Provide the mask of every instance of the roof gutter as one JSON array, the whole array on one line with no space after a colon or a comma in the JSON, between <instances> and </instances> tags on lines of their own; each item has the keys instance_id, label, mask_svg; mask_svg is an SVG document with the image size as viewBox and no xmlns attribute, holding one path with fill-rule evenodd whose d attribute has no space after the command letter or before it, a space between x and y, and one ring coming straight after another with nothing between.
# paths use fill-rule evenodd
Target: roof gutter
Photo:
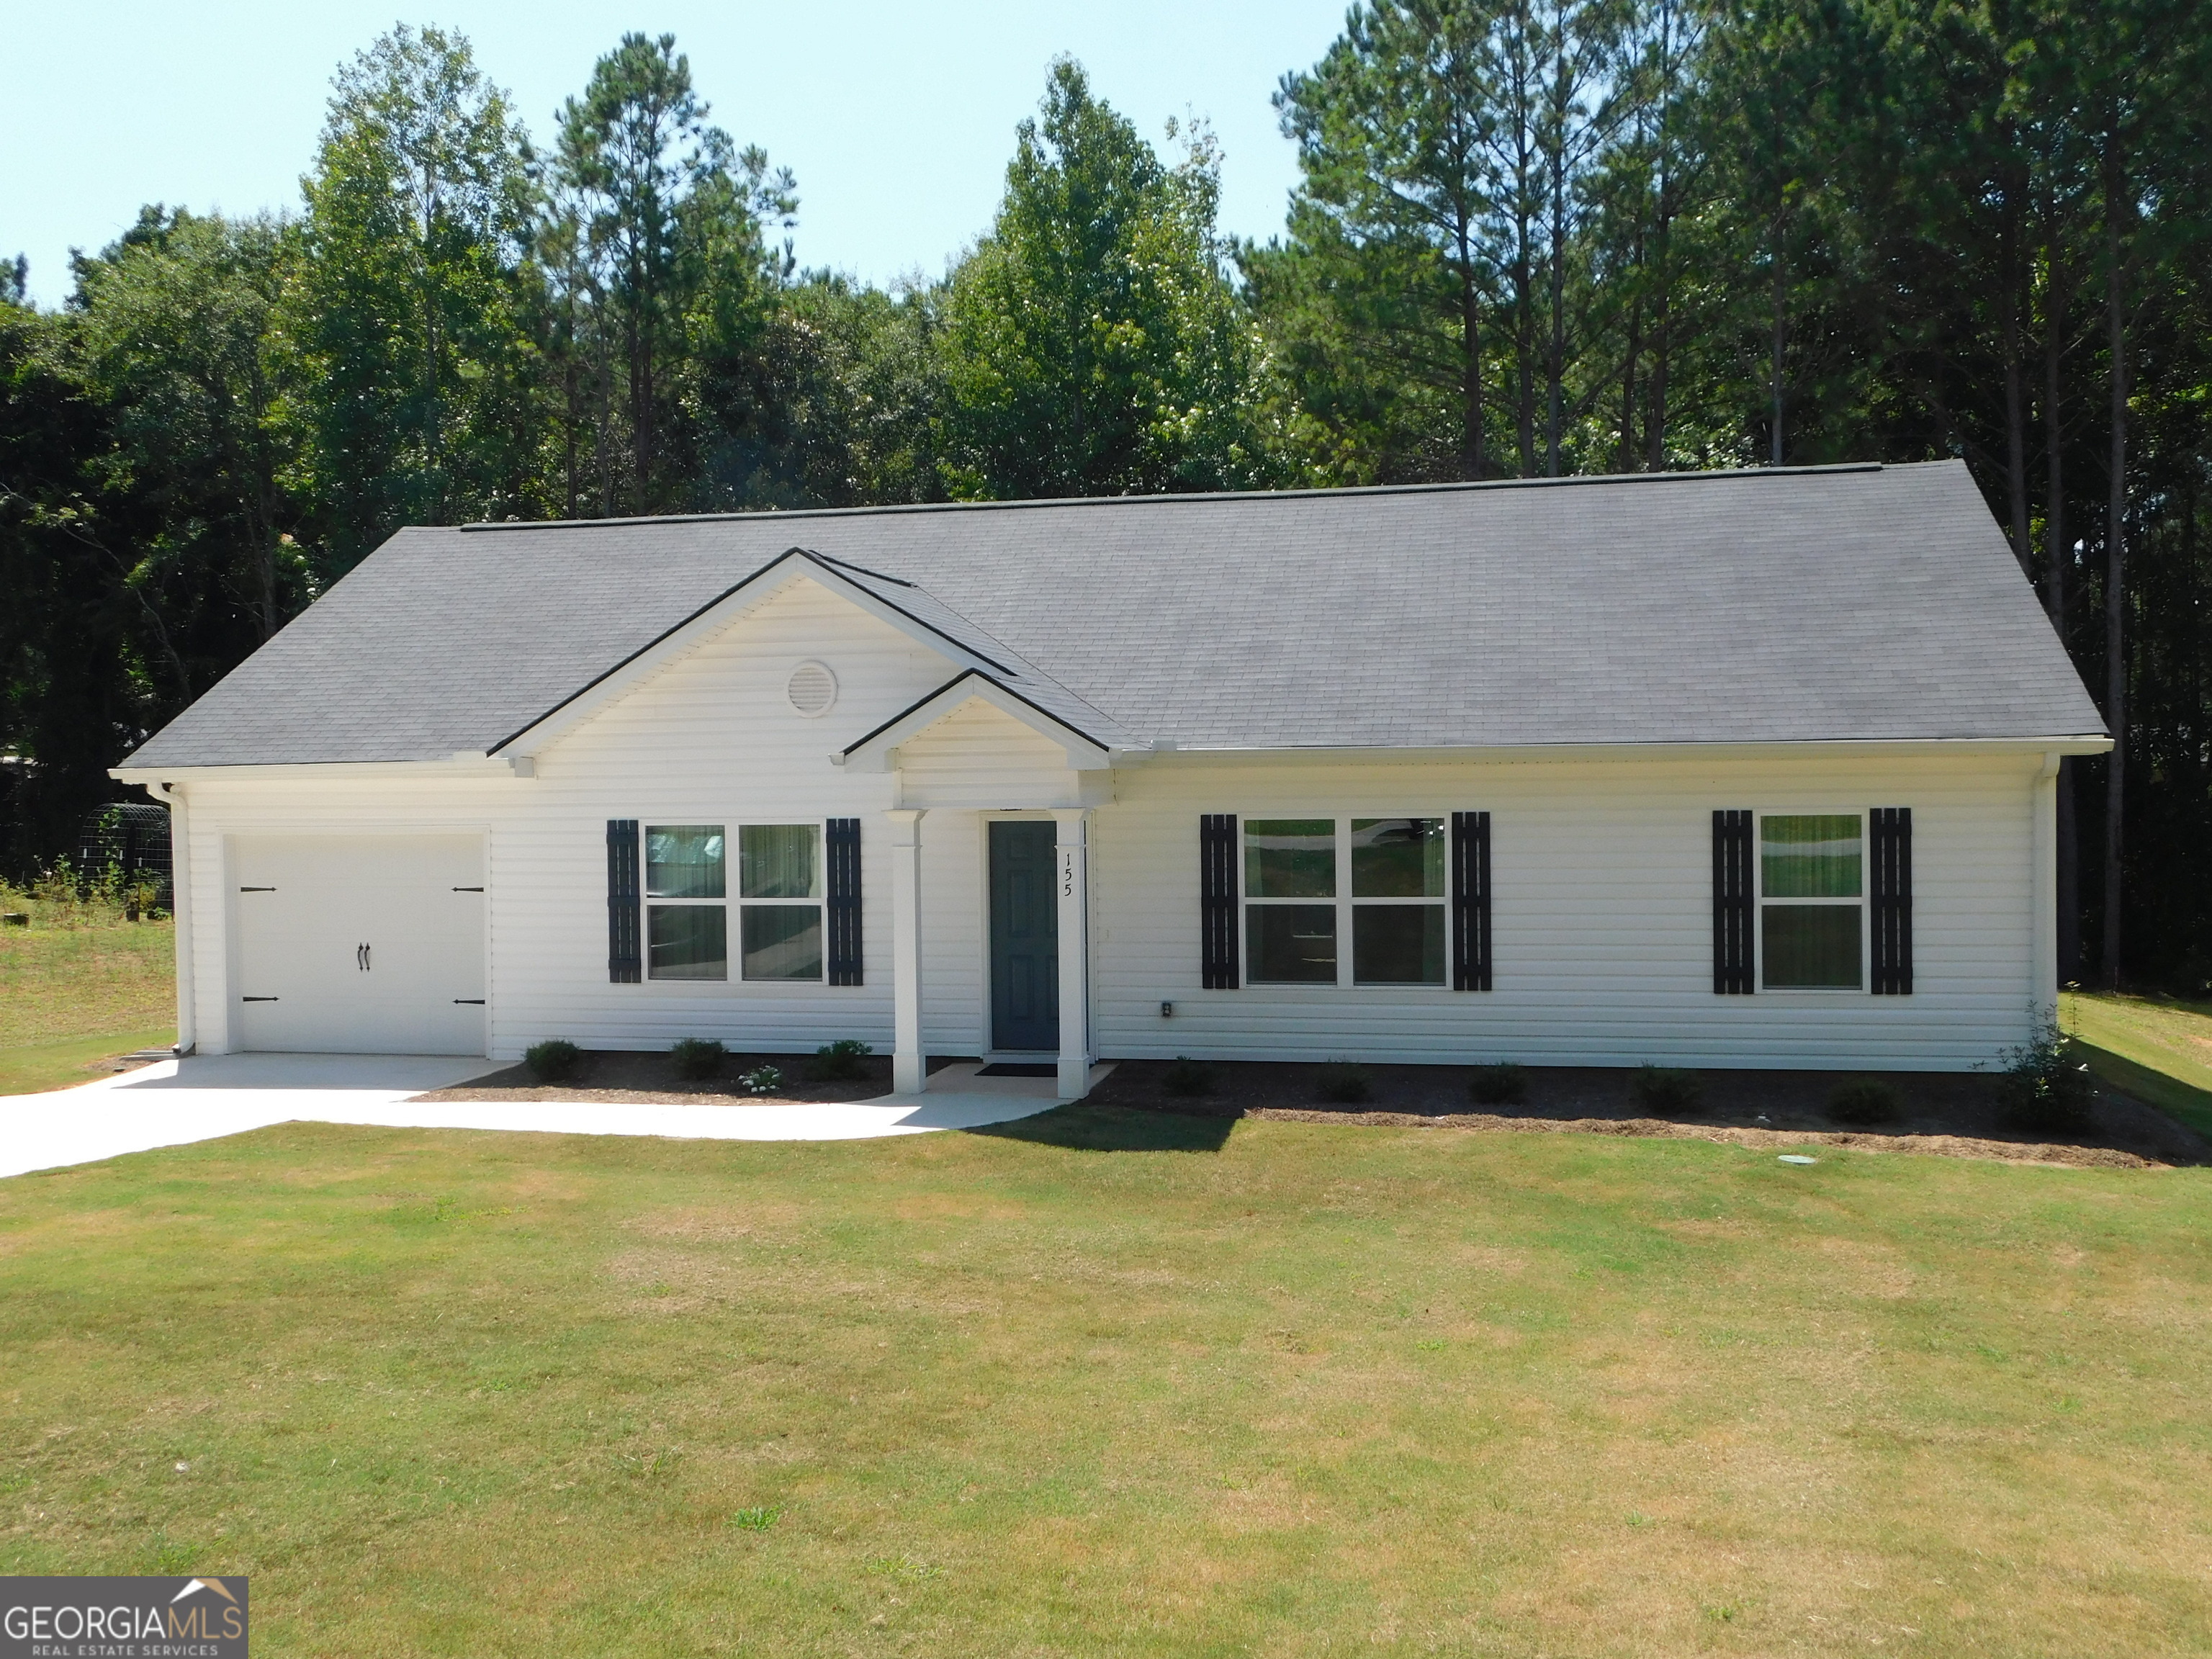
<instances>
[{"instance_id":1,"label":"roof gutter","mask_svg":"<svg viewBox=\"0 0 2212 1659\"><path fill-rule=\"evenodd\" d=\"M107 776L125 783L150 788L170 781L370 778L389 780L396 775L477 780L499 780L531 777L535 767L528 756L489 755L479 750L460 750L442 760L410 759L356 761L257 763L205 765L123 765L108 769Z\"/></svg>"},{"instance_id":2,"label":"roof gutter","mask_svg":"<svg viewBox=\"0 0 2212 1659\"><path fill-rule=\"evenodd\" d=\"M2002 738L1773 740L1753 742L1668 742L1394 747L1356 745L1199 748L1164 738L1141 750L1107 749L1113 768L1138 763L1191 767L1295 763L1310 761L1393 765L1439 763L1483 764L1705 760L1720 763L1802 758L1969 758L1983 757L2076 757L2106 753L2114 746L2109 736L2075 735ZM530 777L533 769L528 756L459 751L446 760L246 763L206 766L120 766L108 769L111 778L149 788L171 781L298 781L402 775L479 781ZM1045 716L1073 736L1096 742L1053 716ZM850 750L830 762L854 757Z\"/></svg>"},{"instance_id":3,"label":"roof gutter","mask_svg":"<svg viewBox=\"0 0 2212 1659\"><path fill-rule=\"evenodd\" d=\"M1670 740L1620 743L1440 745L1398 747L1371 745L1196 746L1167 739L1155 743L1148 760L1152 764L1278 763L1309 760L1383 764L1472 763L1502 764L1585 761L1760 761L1811 756L1837 758L1970 757L1989 756L2084 756L2108 752L2114 745L2107 735L2082 735L1985 738L1718 741Z\"/></svg>"}]
</instances>

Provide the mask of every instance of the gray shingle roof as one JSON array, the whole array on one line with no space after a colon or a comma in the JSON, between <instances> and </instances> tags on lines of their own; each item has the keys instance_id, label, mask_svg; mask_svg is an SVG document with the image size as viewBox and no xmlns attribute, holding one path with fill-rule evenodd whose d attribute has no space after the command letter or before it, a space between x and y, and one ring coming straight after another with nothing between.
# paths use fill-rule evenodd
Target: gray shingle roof
<instances>
[{"instance_id":1,"label":"gray shingle roof","mask_svg":"<svg viewBox=\"0 0 2212 1659\"><path fill-rule=\"evenodd\" d=\"M1151 498L403 531L130 759L132 767L428 759L495 747L796 544L863 568L863 584L947 634L1143 739L1206 747L1510 745L2102 735L2105 727L1963 465L1934 465L1382 490Z\"/></svg>"},{"instance_id":2,"label":"gray shingle roof","mask_svg":"<svg viewBox=\"0 0 2212 1659\"><path fill-rule=\"evenodd\" d=\"M811 555L860 587L988 664L990 678L1022 696L1033 705L1105 746L1124 748L1143 747L1148 740L1128 728L935 598L925 588L817 553Z\"/></svg>"}]
</instances>

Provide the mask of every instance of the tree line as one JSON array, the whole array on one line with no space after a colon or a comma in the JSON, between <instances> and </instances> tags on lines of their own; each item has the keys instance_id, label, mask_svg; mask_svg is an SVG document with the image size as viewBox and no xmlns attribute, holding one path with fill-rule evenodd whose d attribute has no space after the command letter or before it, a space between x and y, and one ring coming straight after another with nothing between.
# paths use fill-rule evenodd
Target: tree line
<instances>
[{"instance_id":1,"label":"tree line","mask_svg":"<svg viewBox=\"0 0 2212 1659\"><path fill-rule=\"evenodd\" d=\"M2060 799L2064 974L2201 988L2212 980L2212 167L2211 0L1365 0L1317 64L1282 78L1274 103L1301 169L1280 233L1257 243L1218 231L1219 152L1202 122L1147 138L1062 59L1014 138L998 212L939 276L878 286L796 264L797 180L715 123L672 36L624 35L537 137L455 33L398 27L341 67L295 210L237 218L152 205L109 247L76 255L61 309L30 306L21 260L0 267L0 851L15 870L52 860L112 789L103 772L404 524L1963 458L2122 744L2110 762L2069 763Z\"/></svg>"}]
</instances>

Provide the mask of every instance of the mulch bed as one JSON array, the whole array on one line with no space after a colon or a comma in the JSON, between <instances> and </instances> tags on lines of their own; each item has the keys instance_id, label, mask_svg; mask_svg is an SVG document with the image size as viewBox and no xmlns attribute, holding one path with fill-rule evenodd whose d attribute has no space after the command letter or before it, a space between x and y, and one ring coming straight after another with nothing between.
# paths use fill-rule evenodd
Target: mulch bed
<instances>
[{"instance_id":1,"label":"mulch bed","mask_svg":"<svg viewBox=\"0 0 2212 1659\"><path fill-rule=\"evenodd\" d=\"M2093 1167L2158 1167L2212 1163L2212 1144L2158 1110L2106 1088L2100 1090L2087 1131L2061 1139L2008 1127L1992 1077L1971 1073L1845 1073L1789 1071L1713 1071L1701 1073L1705 1094L1697 1112L1653 1116L1632 1097L1631 1070L1528 1067L1526 1100L1509 1106L1477 1106L1469 1099L1469 1068L1423 1066L1364 1066L1370 1097L1358 1103L1324 1100L1322 1066L1251 1062L1209 1065L1214 1087L1201 1098L1179 1098L1165 1090L1166 1062L1124 1060L1089 1097L1090 1103L1197 1115L1418 1127L1689 1138L1780 1150L1817 1145ZM1828 1096L1844 1079L1870 1075L1891 1085L1902 1108L1897 1122L1872 1127L1840 1127L1825 1112Z\"/></svg>"},{"instance_id":2,"label":"mulch bed","mask_svg":"<svg viewBox=\"0 0 2212 1659\"><path fill-rule=\"evenodd\" d=\"M542 1084L521 1064L457 1085L415 1097L428 1102L578 1102L734 1105L856 1102L884 1095L890 1089L891 1062L889 1055L866 1055L859 1063L865 1075L859 1080L819 1081L809 1078L811 1054L727 1054L714 1078L702 1080L682 1078L667 1052L586 1051L580 1055L574 1077L558 1085ZM772 1065L782 1073L785 1085L769 1095L744 1093L737 1080L743 1073ZM933 1059L933 1072L951 1061Z\"/></svg>"},{"instance_id":3,"label":"mulch bed","mask_svg":"<svg viewBox=\"0 0 2212 1659\"><path fill-rule=\"evenodd\" d=\"M1716 1071L1701 1073L1705 1094L1697 1112L1655 1117L1634 1100L1627 1069L1528 1067L1527 1099L1511 1106L1476 1106L1468 1097L1469 1068L1444 1066L1364 1066L1370 1094L1362 1103L1330 1102L1322 1097L1323 1066L1287 1063L1209 1063L1212 1088L1200 1098L1177 1097L1165 1089L1166 1061L1122 1060L1088 1097L1091 1104L1216 1118L1252 1118L1343 1125L1686 1138L1781 1150L1818 1145L2087 1167L2154 1167L2212 1164L2212 1144L2155 1109L2108 1089L2100 1089L2088 1130L2062 1140L2008 1127L1991 1077L1970 1073L1851 1073L1786 1071ZM863 1080L810 1081L810 1054L730 1054L713 1079L682 1079L666 1052L586 1051L569 1082L546 1085L520 1065L417 1097L427 1101L575 1102L725 1105L859 1102L887 1093L891 1084L889 1055L865 1057ZM1894 1090L1903 1110L1897 1122L1873 1127L1841 1127L1826 1115L1828 1095L1845 1076L1877 1075ZM745 1095L736 1084L738 1075L767 1064L779 1067L786 1084L771 1096ZM953 1060L943 1055L931 1060L933 1073Z\"/></svg>"}]
</instances>

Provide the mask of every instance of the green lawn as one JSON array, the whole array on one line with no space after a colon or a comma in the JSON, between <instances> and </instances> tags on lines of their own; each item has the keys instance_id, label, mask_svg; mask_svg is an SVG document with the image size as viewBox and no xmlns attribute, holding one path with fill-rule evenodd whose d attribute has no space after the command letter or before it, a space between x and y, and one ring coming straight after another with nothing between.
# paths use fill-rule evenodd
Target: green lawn
<instances>
[{"instance_id":1,"label":"green lawn","mask_svg":"<svg viewBox=\"0 0 2212 1659\"><path fill-rule=\"evenodd\" d=\"M339 1655L1920 1654L2130 1656L2212 1650L2212 1170L2098 1171L1825 1150L1811 1169L1712 1143L1187 1120L1078 1107L1012 1132L832 1145L739 1145L289 1127L0 1184L0 1572L251 1572L260 1651Z\"/></svg>"},{"instance_id":2,"label":"green lawn","mask_svg":"<svg viewBox=\"0 0 2212 1659\"><path fill-rule=\"evenodd\" d=\"M41 901L13 889L0 889L0 910L29 915L29 927L0 926L0 1095L42 1091L86 1081L107 1071L102 1061L137 1048L168 1045L175 1042L174 934L171 921L126 921L118 907Z\"/></svg>"},{"instance_id":3,"label":"green lawn","mask_svg":"<svg viewBox=\"0 0 2212 1659\"><path fill-rule=\"evenodd\" d=\"M2166 1111L2206 1134L2212 1135L2212 1006L2165 998L2084 993L2061 996L2061 1024L2084 1047L2094 1072L2111 1085Z\"/></svg>"}]
</instances>

